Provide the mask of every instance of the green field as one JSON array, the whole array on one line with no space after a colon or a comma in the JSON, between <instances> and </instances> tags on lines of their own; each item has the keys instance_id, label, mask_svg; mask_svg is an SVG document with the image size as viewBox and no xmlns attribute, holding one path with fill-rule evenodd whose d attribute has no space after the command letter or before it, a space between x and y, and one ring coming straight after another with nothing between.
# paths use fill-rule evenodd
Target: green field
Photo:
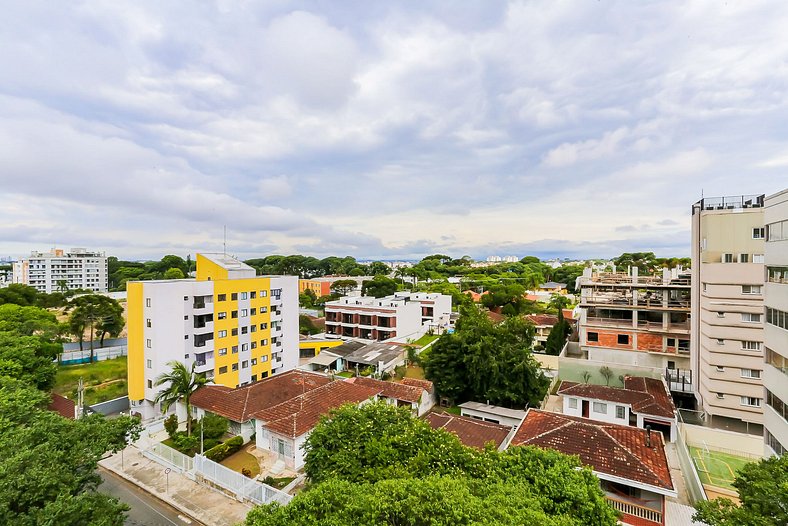
<instances>
[{"instance_id":1,"label":"green field","mask_svg":"<svg viewBox=\"0 0 788 526\"><path fill-rule=\"evenodd\" d=\"M439 335L435 335L425 334L413 342L415 345L424 346L439 338Z\"/></svg>"},{"instance_id":2,"label":"green field","mask_svg":"<svg viewBox=\"0 0 788 526\"><path fill-rule=\"evenodd\" d=\"M59 366L53 391L76 401L78 381L81 376L85 387L85 404L90 405L124 396L128 393L127 384L127 361L126 356L114 359L85 364L66 366Z\"/></svg>"},{"instance_id":3,"label":"green field","mask_svg":"<svg viewBox=\"0 0 788 526\"><path fill-rule=\"evenodd\" d=\"M701 483L724 488L735 490L732 485L737 471L750 461L748 459L724 453L713 451L706 452L704 449L690 446L689 449L699 475Z\"/></svg>"}]
</instances>

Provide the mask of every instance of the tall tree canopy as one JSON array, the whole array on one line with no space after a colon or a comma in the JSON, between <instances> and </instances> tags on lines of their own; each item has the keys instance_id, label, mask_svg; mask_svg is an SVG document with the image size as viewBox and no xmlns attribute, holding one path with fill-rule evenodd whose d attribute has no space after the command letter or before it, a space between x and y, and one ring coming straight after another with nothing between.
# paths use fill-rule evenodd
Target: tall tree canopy
<instances>
[{"instance_id":1,"label":"tall tree canopy","mask_svg":"<svg viewBox=\"0 0 788 526\"><path fill-rule=\"evenodd\" d=\"M422 359L426 376L434 383L438 393L456 401L488 401L493 404L511 407L537 406L546 393L549 383L532 354L534 328L532 324L519 317L508 318L504 323L494 325L483 312L473 306L460 308L461 315L454 333L441 336Z\"/></svg>"},{"instance_id":2,"label":"tall tree canopy","mask_svg":"<svg viewBox=\"0 0 788 526\"><path fill-rule=\"evenodd\" d=\"M387 296L393 294L397 291L397 284L395 280L382 275L377 275L371 280L367 280L362 283L362 296L372 296L378 298Z\"/></svg>"}]
</instances>

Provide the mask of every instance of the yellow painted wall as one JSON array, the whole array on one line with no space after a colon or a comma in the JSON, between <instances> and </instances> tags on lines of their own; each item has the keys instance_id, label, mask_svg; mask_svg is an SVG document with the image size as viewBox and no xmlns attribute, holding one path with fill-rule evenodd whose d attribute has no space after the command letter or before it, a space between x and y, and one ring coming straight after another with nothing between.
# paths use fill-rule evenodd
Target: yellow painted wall
<instances>
[{"instance_id":1,"label":"yellow painted wall","mask_svg":"<svg viewBox=\"0 0 788 526\"><path fill-rule=\"evenodd\" d=\"M229 273L226 269L216 264L204 256L198 253L196 261L197 270L196 275L198 281L204 281L209 279L213 281L228 279Z\"/></svg>"},{"instance_id":2,"label":"yellow painted wall","mask_svg":"<svg viewBox=\"0 0 788 526\"><path fill-rule=\"evenodd\" d=\"M310 340L301 340L299 343L299 349L307 349L314 348L316 357L322 350L329 348L340 346L344 343L342 340L332 339L322 339L320 340L312 339Z\"/></svg>"},{"instance_id":3,"label":"yellow painted wall","mask_svg":"<svg viewBox=\"0 0 788 526\"><path fill-rule=\"evenodd\" d=\"M128 338L127 342L128 352L127 360L128 366L128 387L130 400L143 400L145 396L145 368L144 345L144 315L143 311L144 291L144 284L140 282L130 282L127 286L127 326Z\"/></svg>"}]
</instances>

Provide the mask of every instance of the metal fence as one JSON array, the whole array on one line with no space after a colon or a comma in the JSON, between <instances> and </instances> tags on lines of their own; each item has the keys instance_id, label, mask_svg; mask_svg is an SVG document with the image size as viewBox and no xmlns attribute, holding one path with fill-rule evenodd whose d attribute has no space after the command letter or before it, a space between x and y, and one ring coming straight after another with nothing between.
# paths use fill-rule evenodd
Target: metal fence
<instances>
[{"instance_id":1,"label":"metal fence","mask_svg":"<svg viewBox=\"0 0 788 526\"><path fill-rule=\"evenodd\" d=\"M191 473L194 469L194 459L180 452L161 443L154 443L142 451L143 455L159 463L172 468L182 473Z\"/></svg>"},{"instance_id":2,"label":"metal fence","mask_svg":"<svg viewBox=\"0 0 788 526\"><path fill-rule=\"evenodd\" d=\"M679 422L678 427L677 439L675 443L681 471L684 477L689 495L693 503L703 500L708 500L705 490L701 481L694 462L691 457L685 438L686 431L683 424Z\"/></svg>"},{"instance_id":3,"label":"metal fence","mask_svg":"<svg viewBox=\"0 0 788 526\"><path fill-rule=\"evenodd\" d=\"M248 500L256 504L265 504L276 502L285 505L289 503L292 498L290 495L221 465L201 455L194 455L194 473L199 476L235 494L239 500Z\"/></svg>"}]
</instances>

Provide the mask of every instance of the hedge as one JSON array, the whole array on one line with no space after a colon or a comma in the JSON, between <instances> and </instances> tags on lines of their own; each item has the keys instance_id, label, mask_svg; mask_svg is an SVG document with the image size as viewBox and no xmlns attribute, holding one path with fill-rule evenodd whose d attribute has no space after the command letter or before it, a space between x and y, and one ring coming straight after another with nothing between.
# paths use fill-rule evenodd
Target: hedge
<instances>
[{"instance_id":1,"label":"hedge","mask_svg":"<svg viewBox=\"0 0 788 526\"><path fill-rule=\"evenodd\" d=\"M205 457L215 462L220 462L241 449L243 445L243 438L240 436L236 436L223 443L217 445L204 452Z\"/></svg>"}]
</instances>

